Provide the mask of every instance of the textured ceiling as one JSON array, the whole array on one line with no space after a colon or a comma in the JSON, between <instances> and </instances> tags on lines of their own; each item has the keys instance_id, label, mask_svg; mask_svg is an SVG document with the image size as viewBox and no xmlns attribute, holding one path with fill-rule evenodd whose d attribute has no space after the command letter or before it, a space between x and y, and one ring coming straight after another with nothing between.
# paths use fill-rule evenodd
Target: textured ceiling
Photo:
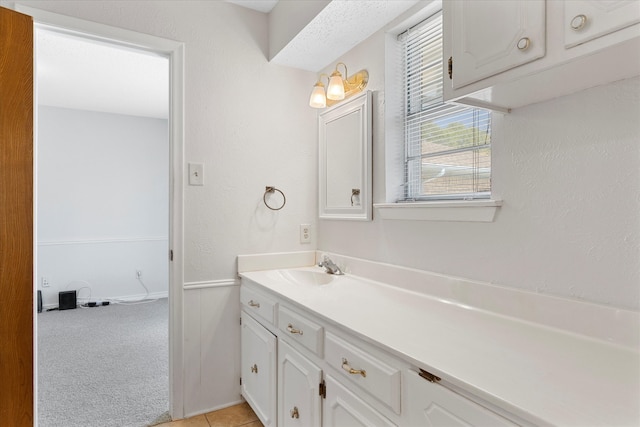
<instances>
[{"instance_id":1,"label":"textured ceiling","mask_svg":"<svg viewBox=\"0 0 640 427\"><path fill-rule=\"evenodd\" d=\"M169 63L167 58L140 51L127 49L82 38L37 28L36 43L36 73L38 104L140 116L164 118L168 117L169 93Z\"/></svg>"},{"instance_id":2,"label":"textured ceiling","mask_svg":"<svg viewBox=\"0 0 640 427\"><path fill-rule=\"evenodd\" d=\"M316 72L328 66L332 62L383 27L419 1L416 0L335 0L330 3L283 49L274 56L271 61L278 64Z\"/></svg>"},{"instance_id":3,"label":"textured ceiling","mask_svg":"<svg viewBox=\"0 0 640 427\"><path fill-rule=\"evenodd\" d=\"M273 8L277 4L278 0L225 0L225 1L265 13L269 13Z\"/></svg>"}]
</instances>

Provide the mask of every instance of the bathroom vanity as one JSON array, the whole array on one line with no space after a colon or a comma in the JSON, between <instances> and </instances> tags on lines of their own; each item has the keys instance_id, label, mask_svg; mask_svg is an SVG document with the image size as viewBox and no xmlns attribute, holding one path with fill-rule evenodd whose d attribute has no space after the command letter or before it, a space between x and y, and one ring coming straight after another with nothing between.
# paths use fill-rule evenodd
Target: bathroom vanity
<instances>
[{"instance_id":1,"label":"bathroom vanity","mask_svg":"<svg viewBox=\"0 0 640 427\"><path fill-rule=\"evenodd\" d=\"M638 351L638 313L524 292L471 281L345 257L332 257L347 274L331 276L318 266L251 270L252 260L238 260L241 279L242 329L241 392L265 426L370 426L479 425L502 426L525 425L639 425L640 419L640 357Z\"/></svg>"}]
</instances>

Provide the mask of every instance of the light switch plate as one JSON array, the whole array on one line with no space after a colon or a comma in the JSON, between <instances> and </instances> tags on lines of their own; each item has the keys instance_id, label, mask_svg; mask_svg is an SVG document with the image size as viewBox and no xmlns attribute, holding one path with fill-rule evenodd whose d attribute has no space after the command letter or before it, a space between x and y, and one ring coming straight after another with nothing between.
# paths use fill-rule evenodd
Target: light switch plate
<instances>
[{"instance_id":1,"label":"light switch plate","mask_svg":"<svg viewBox=\"0 0 640 427\"><path fill-rule=\"evenodd\" d=\"M204 185L204 168L203 164L199 163L189 163L188 165L189 181L189 185L200 186Z\"/></svg>"}]
</instances>

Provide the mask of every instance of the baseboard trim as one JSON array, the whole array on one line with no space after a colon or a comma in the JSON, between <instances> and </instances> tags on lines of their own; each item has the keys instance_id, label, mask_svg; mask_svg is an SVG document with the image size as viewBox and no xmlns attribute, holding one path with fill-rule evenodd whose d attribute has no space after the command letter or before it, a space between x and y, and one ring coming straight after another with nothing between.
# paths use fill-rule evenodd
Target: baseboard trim
<instances>
[{"instance_id":1,"label":"baseboard trim","mask_svg":"<svg viewBox=\"0 0 640 427\"><path fill-rule=\"evenodd\" d=\"M164 298L168 298L168 291L164 291L160 292L155 292L148 295L144 294L134 295L121 296L101 297L93 297L89 299L85 297L79 297L77 301L79 305L89 302L104 301L108 301L114 303L118 303L114 301L126 302L124 303L138 301L143 299L147 300L151 300ZM53 308L55 308L59 305L56 303L43 304L43 311Z\"/></svg>"},{"instance_id":2,"label":"baseboard trim","mask_svg":"<svg viewBox=\"0 0 640 427\"><path fill-rule=\"evenodd\" d=\"M204 414L223 409L240 404L244 403L245 401L244 399L240 399L240 400L223 404L224 405L219 405L205 410L201 410L193 412L185 413L185 417L183 418L188 418Z\"/></svg>"}]
</instances>

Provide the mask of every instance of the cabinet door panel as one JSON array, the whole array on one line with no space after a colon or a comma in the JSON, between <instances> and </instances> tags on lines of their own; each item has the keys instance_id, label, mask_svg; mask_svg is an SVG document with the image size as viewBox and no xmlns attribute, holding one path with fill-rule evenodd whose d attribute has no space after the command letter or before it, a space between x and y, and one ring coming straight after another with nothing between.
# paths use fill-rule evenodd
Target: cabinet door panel
<instances>
[{"instance_id":1,"label":"cabinet door panel","mask_svg":"<svg viewBox=\"0 0 640 427\"><path fill-rule=\"evenodd\" d=\"M319 385L321 380L322 372L319 368L281 339L278 339L278 414L280 427L321 427L321 397L319 393Z\"/></svg>"},{"instance_id":2,"label":"cabinet door panel","mask_svg":"<svg viewBox=\"0 0 640 427\"><path fill-rule=\"evenodd\" d=\"M637 0L622 0L618 1L604 0L566 0L564 4L564 29L565 47L569 48L640 22L640 5Z\"/></svg>"},{"instance_id":3,"label":"cabinet door panel","mask_svg":"<svg viewBox=\"0 0 640 427\"><path fill-rule=\"evenodd\" d=\"M541 0L512 0L508 1L496 0L490 1L477 0L473 1L451 1L452 25L453 87L458 88L529 62L544 56L546 51L545 40L545 2Z\"/></svg>"},{"instance_id":4,"label":"cabinet door panel","mask_svg":"<svg viewBox=\"0 0 640 427\"><path fill-rule=\"evenodd\" d=\"M392 427L396 425L389 420L360 399L353 393L337 381L335 378L328 374L325 378L327 392L326 393L327 397L323 405L323 426L329 427L384 426Z\"/></svg>"},{"instance_id":5,"label":"cabinet door panel","mask_svg":"<svg viewBox=\"0 0 640 427\"><path fill-rule=\"evenodd\" d=\"M408 426L448 426L453 427L458 426L462 427L475 426L500 427L515 427L514 423L468 399L436 383L430 382L422 378L415 371L408 371L406 378L406 392L404 409Z\"/></svg>"},{"instance_id":6,"label":"cabinet door panel","mask_svg":"<svg viewBox=\"0 0 640 427\"><path fill-rule=\"evenodd\" d=\"M242 352L241 357L241 374L242 380L241 393L265 426L276 426L276 362L276 337L251 317L243 313L242 318L241 341Z\"/></svg>"}]
</instances>

